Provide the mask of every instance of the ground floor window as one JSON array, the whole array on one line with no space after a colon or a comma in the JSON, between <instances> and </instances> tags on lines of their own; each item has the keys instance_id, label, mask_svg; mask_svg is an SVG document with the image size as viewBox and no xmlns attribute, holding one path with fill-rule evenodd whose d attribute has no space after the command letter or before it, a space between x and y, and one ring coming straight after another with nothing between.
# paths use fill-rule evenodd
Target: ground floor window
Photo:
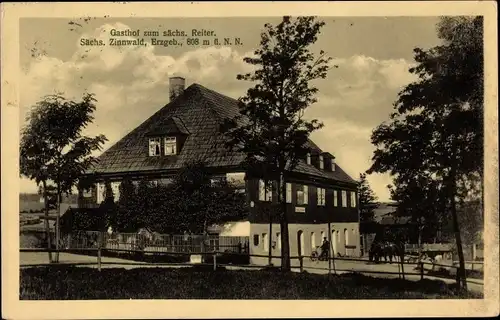
<instances>
[{"instance_id":1,"label":"ground floor window","mask_svg":"<svg viewBox=\"0 0 500 320\"><path fill-rule=\"evenodd\" d=\"M268 249L269 244L268 237L267 233L263 233L262 236L262 238L263 250L266 252L270 251L268 250L269 248Z\"/></svg>"},{"instance_id":2,"label":"ground floor window","mask_svg":"<svg viewBox=\"0 0 500 320\"><path fill-rule=\"evenodd\" d=\"M311 248L314 250L316 248L315 233L313 232L311 232Z\"/></svg>"},{"instance_id":3,"label":"ground floor window","mask_svg":"<svg viewBox=\"0 0 500 320\"><path fill-rule=\"evenodd\" d=\"M254 247L255 246L259 246L259 235L255 234L253 238Z\"/></svg>"}]
</instances>

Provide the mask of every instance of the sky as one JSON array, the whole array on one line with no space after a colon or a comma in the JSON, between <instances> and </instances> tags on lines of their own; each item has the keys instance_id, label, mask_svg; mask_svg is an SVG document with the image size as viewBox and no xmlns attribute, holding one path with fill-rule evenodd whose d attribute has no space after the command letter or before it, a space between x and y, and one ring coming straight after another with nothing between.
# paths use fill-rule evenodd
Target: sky
<instances>
[{"instance_id":1,"label":"sky","mask_svg":"<svg viewBox=\"0 0 500 320\"><path fill-rule=\"evenodd\" d=\"M89 135L104 134L108 139L104 151L162 107L168 102L168 80L171 75L182 76L186 79L186 87L194 82L234 98L242 97L251 83L237 80L235 75L251 70L243 60L258 47L261 32L265 23L278 23L282 18L120 18L95 17L89 20L80 19L71 21L63 18L21 18L20 23L20 61L21 65L20 126L24 125L27 111L45 95L62 92L66 98L79 99L85 91L94 93L98 101L94 121L84 132ZM335 155L337 163L355 179L369 168L374 148L369 141L372 130L388 119L399 91L416 78L407 71L414 64L413 48L429 48L439 44L435 27L438 17L319 17L326 23L312 48L313 53L323 49L338 68L331 68L326 79L315 81L314 85L318 88L317 102L308 108L305 114L307 118L320 120L325 125L322 129L312 133L311 138L320 148ZM80 39L101 39L108 44L111 29L120 30L184 30L189 36L177 39L184 45L163 47L150 45L146 36L146 46L80 46ZM389 200L388 186L392 179L386 174L371 174L367 179L381 202ZM215 37L201 38L199 45L186 45L192 29L214 31ZM19 192L36 192L38 187L32 182L22 177ZM231 38L233 45L214 45L213 40L216 36L222 44L224 38ZM212 41L209 45L202 45L203 38ZM241 44L233 44L238 37ZM126 36L119 39L134 39Z\"/></svg>"}]
</instances>

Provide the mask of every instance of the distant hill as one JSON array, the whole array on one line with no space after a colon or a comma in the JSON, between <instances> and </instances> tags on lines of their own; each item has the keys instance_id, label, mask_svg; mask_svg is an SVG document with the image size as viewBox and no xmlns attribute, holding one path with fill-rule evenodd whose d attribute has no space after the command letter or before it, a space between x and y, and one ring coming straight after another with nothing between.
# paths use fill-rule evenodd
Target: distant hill
<instances>
[{"instance_id":1,"label":"distant hill","mask_svg":"<svg viewBox=\"0 0 500 320\"><path fill-rule=\"evenodd\" d=\"M43 211L44 205L43 198L39 194L33 193L20 193L19 198L19 208L20 212L29 212L27 213L41 212ZM70 204L76 207L78 196L74 194L72 195L63 197L63 204Z\"/></svg>"},{"instance_id":2,"label":"distant hill","mask_svg":"<svg viewBox=\"0 0 500 320\"><path fill-rule=\"evenodd\" d=\"M383 202L379 204L379 207L374 210L375 221L380 222L385 218L389 216L396 210L397 206L397 204L392 202Z\"/></svg>"}]
</instances>

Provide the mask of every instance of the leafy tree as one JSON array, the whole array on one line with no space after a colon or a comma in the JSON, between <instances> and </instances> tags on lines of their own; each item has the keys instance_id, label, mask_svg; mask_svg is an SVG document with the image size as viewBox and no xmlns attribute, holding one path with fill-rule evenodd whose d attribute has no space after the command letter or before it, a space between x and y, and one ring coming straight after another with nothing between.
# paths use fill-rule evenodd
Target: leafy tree
<instances>
[{"instance_id":1,"label":"leafy tree","mask_svg":"<svg viewBox=\"0 0 500 320\"><path fill-rule=\"evenodd\" d=\"M43 190L45 202L45 218L48 219L48 185L52 184L55 188L59 207L62 200L62 195L71 193L81 174L85 172L96 160L91 154L95 151L99 150L107 139L102 135L91 137L85 136L82 132L94 119L93 113L96 108L96 100L92 94L83 94L82 100L77 102L68 100L59 95L53 95L47 96L37 103L31 110L27 118L27 123L22 130L22 135L20 145L20 171L21 175L35 181ZM60 213L58 211L56 226L58 226ZM49 233L48 222L45 230ZM58 253L56 253L56 261L58 261ZM58 228L55 236L58 238ZM50 253L48 258L52 261Z\"/></svg>"},{"instance_id":2,"label":"leafy tree","mask_svg":"<svg viewBox=\"0 0 500 320\"><path fill-rule=\"evenodd\" d=\"M425 203L432 204L432 200L439 199L438 205L446 209L446 215L451 217L455 236L460 263L458 282L466 288L464 259L457 210L457 198L480 198L481 194L473 191L478 190L482 175L483 151L483 21L482 17L454 17L442 19L437 27L438 35L443 43L428 50L414 49L417 66L409 71L418 76L418 80L406 86L400 93L394 107L394 112L389 123L383 123L372 133L372 142L377 148L374 153L372 166L367 172L390 172L394 177L395 195L408 201L405 205L407 209L415 208L419 215L431 209L425 207Z\"/></svg>"},{"instance_id":3,"label":"leafy tree","mask_svg":"<svg viewBox=\"0 0 500 320\"><path fill-rule=\"evenodd\" d=\"M358 189L359 200L360 220L361 224L362 223L374 222L374 210L379 207L379 203L377 202L377 198L375 194L371 188L367 179L366 178L366 174L360 173L360 179Z\"/></svg>"},{"instance_id":4,"label":"leafy tree","mask_svg":"<svg viewBox=\"0 0 500 320\"><path fill-rule=\"evenodd\" d=\"M231 149L246 153L246 164L251 175L258 175L268 181L277 181L278 203L281 207L278 218L282 237L282 270L290 271L290 259L288 221L286 212L285 193L287 172L293 171L297 165L299 160L304 158L309 151L306 144L310 133L321 128L322 124L316 120L307 121L303 118L304 110L316 101L317 88L310 86L311 81L327 77L330 58L325 58L325 54L322 50L317 57L310 51L310 46L315 43L324 23L316 21L314 17L300 17L294 20L286 15L276 27L266 23L265 31L261 33L260 48L254 51L255 56L243 58L245 62L256 67L255 72L237 75L237 79L256 82L255 86L249 89L244 97L240 99L240 115L227 121L222 127L222 131L228 136L227 146Z\"/></svg>"},{"instance_id":5,"label":"leafy tree","mask_svg":"<svg viewBox=\"0 0 500 320\"><path fill-rule=\"evenodd\" d=\"M151 231L163 233L182 233L186 231L197 234L205 233L209 225L239 220L247 216L246 198L244 193L238 192L236 188L227 181L222 181L212 184L210 172L203 162L191 162L181 169L170 184L166 185L148 186L147 205L143 210L144 214L143 225Z\"/></svg>"},{"instance_id":6,"label":"leafy tree","mask_svg":"<svg viewBox=\"0 0 500 320\"><path fill-rule=\"evenodd\" d=\"M114 226L117 231L124 232L136 232L139 228L138 217L141 217L138 213L140 209L138 202L137 193L137 189L133 182L129 179L124 179L119 186L119 190L120 196L117 202L117 213L115 226Z\"/></svg>"}]
</instances>

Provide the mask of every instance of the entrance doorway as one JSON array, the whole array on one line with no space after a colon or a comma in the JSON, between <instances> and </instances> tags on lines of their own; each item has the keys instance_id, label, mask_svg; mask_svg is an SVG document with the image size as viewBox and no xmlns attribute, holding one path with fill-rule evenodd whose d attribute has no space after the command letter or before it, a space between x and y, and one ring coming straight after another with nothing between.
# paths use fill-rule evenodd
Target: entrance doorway
<instances>
[{"instance_id":1,"label":"entrance doorway","mask_svg":"<svg viewBox=\"0 0 500 320\"><path fill-rule=\"evenodd\" d=\"M300 256L304 255L304 238L302 230L299 230L297 233L297 248L298 256Z\"/></svg>"},{"instance_id":2,"label":"entrance doorway","mask_svg":"<svg viewBox=\"0 0 500 320\"><path fill-rule=\"evenodd\" d=\"M333 250L333 254L336 255L337 253L338 241L337 237L338 231L333 230L332 233L331 239L332 239Z\"/></svg>"}]
</instances>

